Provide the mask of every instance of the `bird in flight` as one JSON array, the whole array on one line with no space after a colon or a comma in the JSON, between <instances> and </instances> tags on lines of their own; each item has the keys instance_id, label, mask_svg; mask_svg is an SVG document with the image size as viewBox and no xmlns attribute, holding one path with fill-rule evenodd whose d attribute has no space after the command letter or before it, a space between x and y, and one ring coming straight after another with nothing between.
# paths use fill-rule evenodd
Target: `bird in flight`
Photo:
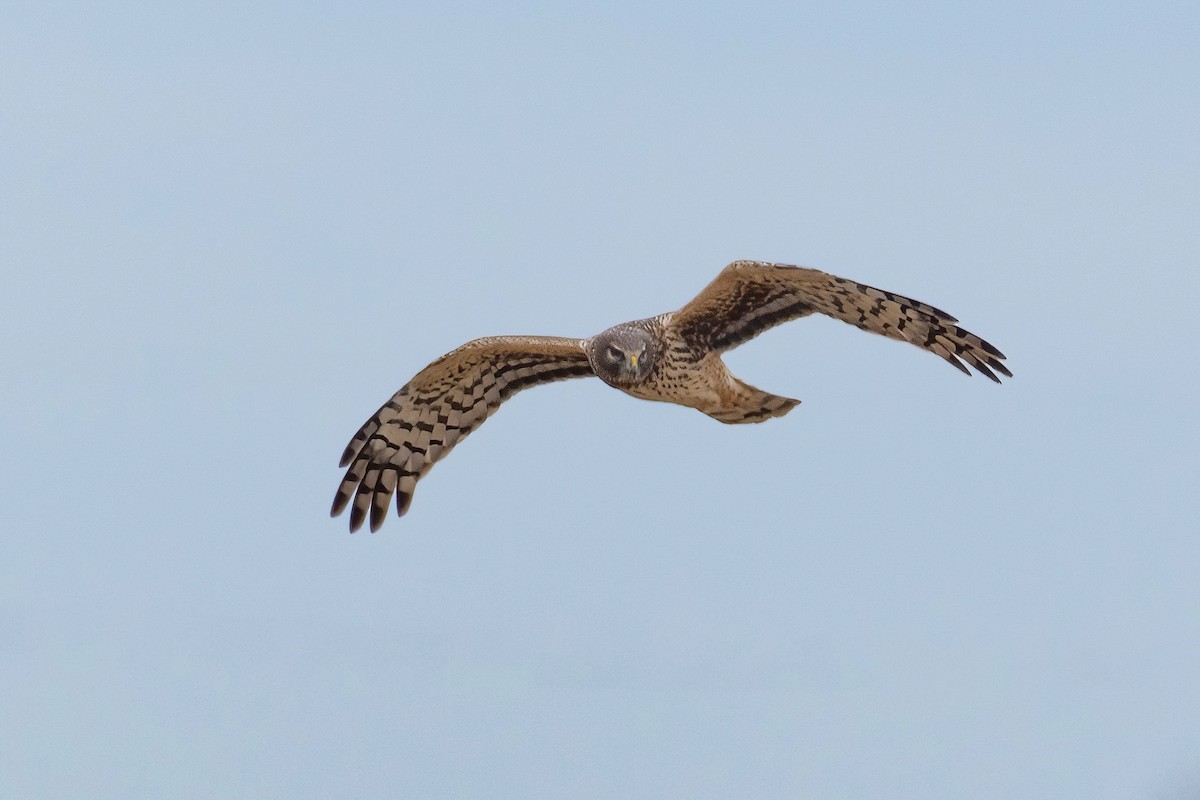
<instances>
[{"instance_id":1,"label":"bird in flight","mask_svg":"<svg viewBox=\"0 0 1200 800\"><path fill-rule=\"evenodd\" d=\"M358 530L369 517L372 532L381 527L394 494L398 516L407 513L417 481L515 392L537 385L568 378L595 376L615 388L641 399L675 403L696 409L726 424L756 423L786 414L801 401L764 392L732 375L720 355L783 322L818 313L933 352L970 376L966 363L998 384L997 372L1011 378L1002 353L984 339L958 326L956 318L930 305L811 268L754 261L734 261L681 310L621 324L587 339L534 336L501 336L476 339L439 358L417 374L360 427L343 452L340 466L348 468L333 501L331 515L337 516L350 504L350 531Z\"/></svg>"}]
</instances>

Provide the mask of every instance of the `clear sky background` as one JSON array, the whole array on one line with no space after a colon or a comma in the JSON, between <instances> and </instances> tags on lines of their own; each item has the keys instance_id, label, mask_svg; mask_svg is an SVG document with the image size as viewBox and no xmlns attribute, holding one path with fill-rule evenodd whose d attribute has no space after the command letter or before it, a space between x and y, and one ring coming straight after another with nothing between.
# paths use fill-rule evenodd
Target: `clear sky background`
<instances>
[{"instance_id":1,"label":"clear sky background","mask_svg":"<svg viewBox=\"0 0 1200 800\"><path fill-rule=\"evenodd\" d=\"M7 3L0 26L0 465L7 490L0 521L0 796L15 798L1166 798L1200 797L1200 525L1196 323L1200 253L1200 8L1194 3L836 4L568 5L563 4ZM423 480L410 514L371 536L328 518L342 447L363 420L424 364L472 337L504 333L580 335L678 307L737 257L808 264L942 306L1007 353L1016 378L1002 386L960 374L929 354L820 318L773 329L727 359L752 384L806 401L788 417L757 426L723 426L689 409L635 401L591 379L521 393Z\"/></svg>"}]
</instances>

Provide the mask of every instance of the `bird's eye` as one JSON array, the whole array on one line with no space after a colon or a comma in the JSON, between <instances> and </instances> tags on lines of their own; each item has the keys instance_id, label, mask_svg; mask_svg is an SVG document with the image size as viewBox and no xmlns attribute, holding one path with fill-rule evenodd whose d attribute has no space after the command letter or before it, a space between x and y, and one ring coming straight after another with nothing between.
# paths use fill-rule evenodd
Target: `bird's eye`
<instances>
[{"instance_id":1,"label":"bird's eye","mask_svg":"<svg viewBox=\"0 0 1200 800\"><path fill-rule=\"evenodd\" d=\"M611 345L606 348L606 354L608 358L614 361L619 361L624 359L624 354L616 347Z\"/></svg>"}]
</instances>

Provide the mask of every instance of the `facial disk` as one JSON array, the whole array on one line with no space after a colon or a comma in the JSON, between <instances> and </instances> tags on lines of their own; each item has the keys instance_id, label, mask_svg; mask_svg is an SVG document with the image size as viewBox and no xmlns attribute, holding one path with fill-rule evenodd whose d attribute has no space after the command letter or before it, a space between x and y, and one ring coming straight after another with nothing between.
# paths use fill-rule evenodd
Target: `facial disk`
<instances>
[{"instance_id":1,"label":"facial disk","mask_svg":"<svg viewBox=\"0 0 1200 800\"><path fill-rule=\"evenodd\" d=\"M656 341L649 332L635 326L626 324L614 327L593 338L589 356L593 369L605 382L618 387L634 385L646 379L649 375L657 355Z\"/></svg>"}]
</instances>

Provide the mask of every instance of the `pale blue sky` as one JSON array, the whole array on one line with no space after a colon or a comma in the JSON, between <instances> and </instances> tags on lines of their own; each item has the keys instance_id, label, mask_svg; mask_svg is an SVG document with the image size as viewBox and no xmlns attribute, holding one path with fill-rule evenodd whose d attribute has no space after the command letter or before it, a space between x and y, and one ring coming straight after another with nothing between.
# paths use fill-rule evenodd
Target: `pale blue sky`
<instances>
[{"instance_id":1,"label":"pale blue sky","mask_svg":"<svg viewBox=\"0 0 1200 800\"><path fill-rule=\"evenodd\" d=\"M1191 798L1200 795L1200 568L1195 301L1200 284L1200 11L1194 3L705 5L523 5L41 3L8 4L0 30L0 452L8 498L0 515L0 796L51 798L1089 798ZM327 514L345 441L374 409L429 360L475 336L504 333L581 335L680 306L735 257L809 264L942 306L1004 350L1017 377L1003 386L963 376L928 354L821 319L773 330L727 359L742 378L805 403L781 421L729 428L687 409L635 401L594 381L573 381L520 394L423 481L409 516L353 538Z\"/></svg>"}]
</instances>

